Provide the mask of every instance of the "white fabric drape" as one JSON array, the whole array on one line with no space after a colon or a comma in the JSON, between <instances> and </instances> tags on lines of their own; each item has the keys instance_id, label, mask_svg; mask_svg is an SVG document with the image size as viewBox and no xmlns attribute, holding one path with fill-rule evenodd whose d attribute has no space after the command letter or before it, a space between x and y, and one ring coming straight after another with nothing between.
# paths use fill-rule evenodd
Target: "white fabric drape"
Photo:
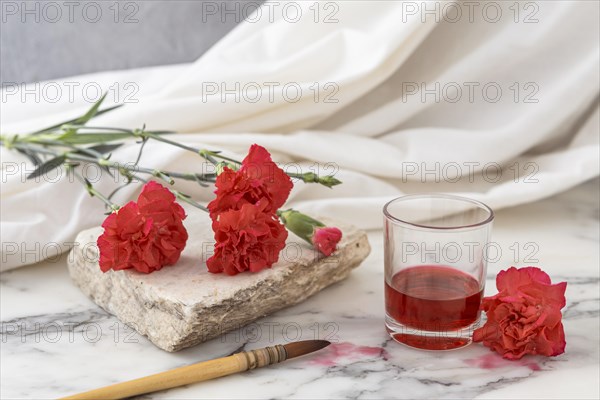
<instances>
[{"instance_id":1,"label":"white fabric drape","mask_svg":"<svg viewBox=\"0 0 600 400\"><path fill-rule=\"evenodd\" d=\"M300 166L324 173L335 171L344 184L333 189L297 183L288 203L305 212L332 216L369 229L381 227L381 206L394 196L417 191L455 192L482 200L494 208L508 207L550 196L599 175L599 2L575 1L536 2L536 10L524 2L517 13L512 2L501 2L502 17L457 3L452 8L441 2L339 2L333 21L323 22L324 14L316 20L311 2L296 2L303 10L297 22L275 11L273 23L265 15L240 25L193 64L110 72L69 78L51 83L64 90L59 99L31 94L50 87L47 82L28 86L33 92L5 88L2 92L1 132L19 134L76 116L90 106L89 95L80 89L91 82L109 92L108 102L122 101L127 93L134 102L94 120L94 126L126 126L179 131L173 138L200 147L226 149L242 156L252 142L265 146L290 169ZM37 182L24 181L25 174L34 168L22 157L2 147L1 233L2 237L2 270L29 264L67 249L79 230L99 224L104 217L102 203L88 196L80 184L54 178L53 174ZM171 170L200 170L202 161L195 155L161 144L148 144L142 159L142 165ZM185 182L180 187L200 200L209 200L213 191ZM113 153L113 160L131 161L137 156L137 146L126 146ZM105 176L95 185L107 193L116 185L112 178ZM121 203L132 197L139 188L133 184L120 192ZM71 98L68 86L76 87ZM439 11L435 16L424 9Z\"/></svg>"}]
</instances>

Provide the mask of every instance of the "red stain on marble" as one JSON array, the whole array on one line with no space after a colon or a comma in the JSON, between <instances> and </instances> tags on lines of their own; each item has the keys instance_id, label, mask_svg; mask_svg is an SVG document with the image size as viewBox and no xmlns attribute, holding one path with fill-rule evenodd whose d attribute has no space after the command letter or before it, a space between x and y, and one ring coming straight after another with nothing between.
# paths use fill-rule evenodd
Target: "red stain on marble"
<instances>
[{"instance_id":1,"label":"red stain on marble","mask_svg":"<svg viewBox=\"0 0 600 400\"><path fill-rule=\"evenodd\" d=\"M528 368L533 371L540 371L541 367L535 362L522 359L520 360L507 360L496 354L487 354L476 358L464 360L466 364L474 367L478 367L484 369L494 369L511 367L513 368L516 366L523 366Z\"/></svg>"},{"instance_id":2,"label":"red stain on marble","mask_svg":"<svg viewBox=\"0 0 600 400\"><path fill-rule=\"evenodd\" d=\"M387 352L381 347L359 346L349 342L342 342L340 343L333 343L318 353L309 361L311 364L323 366L332 366L343 363L345 361L355 361L363 359L367 359L381 357L385 360L387 360Z\"/></svg>"}]
</instances>

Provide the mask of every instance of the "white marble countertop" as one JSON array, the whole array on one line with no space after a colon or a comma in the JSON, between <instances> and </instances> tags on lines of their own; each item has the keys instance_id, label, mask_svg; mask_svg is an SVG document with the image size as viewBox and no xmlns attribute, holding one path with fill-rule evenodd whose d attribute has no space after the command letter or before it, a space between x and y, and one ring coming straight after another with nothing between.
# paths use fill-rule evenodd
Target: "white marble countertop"
<instances>
[{"instance_id":1,"label":"white marble countertop","mask_svg":"<svg viewBox=\"0 0 600 400\"><path fill-rule=\"evenodd\" d=\"M497 212L492 240L501 246L502 259L489 265L486 295L495 293L494 278L497 272L510 266L539 265L556 281L567 281L567 307L563 310L567 344L566 353L556 358L527 357L515 362L506 361L479 344L448 352L428 352L409 349L390 340L384 329L382 231L371 232L372 255L348 279L325 290L303 303L265 318L250 326L193 348L172 354L160 350L106 313L80 292L69 279L64 258L1 274L1 398L54 398L224 355L243 349L257 348L296 339L326 338L336 343L322 352L275 366L150 395L143 398L509 398L600 398L599 277L599 182L595 180L551 199Z\"/></svg>"}]
</instances>

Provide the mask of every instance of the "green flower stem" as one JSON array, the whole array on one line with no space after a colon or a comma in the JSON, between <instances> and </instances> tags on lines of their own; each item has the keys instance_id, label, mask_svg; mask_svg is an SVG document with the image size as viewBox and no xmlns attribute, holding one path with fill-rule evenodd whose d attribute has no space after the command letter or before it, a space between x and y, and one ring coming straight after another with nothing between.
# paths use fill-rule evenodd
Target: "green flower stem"
<instances>
[{"instance_id":1,"label":"green flower stem","mask_svg":"<svg viewBox=\"0 0 600 400\"><path fill-rule=\"evenodd\" d=\"M197 154L217 167L221 167L224 162L232 163L230 167L236 168L242 163L237 160L220 154L220 152L197 148L173 141L164 136L168 131L146 131L142 129L133 130L120 128L100 127L91 127L79 124L67 123L52 131L45 131L41 134L21 137L15 136L9 137L4 135L0 137L0 143L8 148L22 148L19 144L35 144L47 147L64 147L79 151L84 150L77 146L76 138L86 136L85 141L80 144L104 143L124 138L119 135L129 136L133 138L151 139L165 143ZM317 183L331 188L342 182L332 176L326 176L322 177L312 172L302 174L287 172L289 177L308 183ZM182 174L173 172L159 171L158 172L139 169L141 173L164 174L175 178L205 182L214 182L215 174L210 174L209 178L199 174ZM113 137L105 138L100 134L97 142L93 140L94 134L78 134L79 129L105 131L111 131L119 137ZM36 149L28 148L34 151L45 154L57 154L43 151L41 147ZM79 160L81 161L94 162L90 160ZM120 168L118 165L113 168Z\"/></svg>"},{"instance_id":2,"label":"green flower stem","mask_svg":"<svg viewBox=\"0 0 600 400\"><path fill-rule=\"evenodd\" d=\"M178 199L197 208L206 212L209 212L208 208L192 200L191 197L176 190L169 188L168 188L175 196ZM147 183L149 181L145 179L138 176L133 176L134 178L138 179L143 182Z\"/></svg>"},{"instance_id":3,"label":"green flower stem","mask_svg":"<svg viewBox=\"0 0 600 400\"><path fill-rule=\"evenodd\" d=\"M169 189L176 197L178 199L199 209L204 211L208 213L209 212L208 208L198 203L191 199L191 197L180 192L176 190L170 189Z\"/></svg>"},{"instance_id":4,"label":"green flower stem","mask_svg":"<svg viewBox=\"0 0 600 400\"><path fill-rule=\"evenodd\" d=\"M162 135L169 132L163 131L159 132L149 131L142 129L130 130L121 128L99 127L93 127L82 125L72 125L64 125L60 128L63 130L77 130L81 129L94 130L107 130L131 135L132 137L136 137L155 140L175 146L199 155L208 161L215 165L219 162L214 158L217 158L239 164L241 164L241 162L231 158L221 155L216 152L204 149L195 148L169 139ZM57 142L56 140L52 140L52 136L48 135L43 137L37 136L28 140L35 143L54 145L61 145L61 142Z\"/></svg>"},{"instance_id":5,"label":"green flower stem","mask_svg":"<svg viewBox=\"0 0 600 400\"><path fill-rule=\"evenodd\" d=\"M93 185L73 168L69 166L69 171L74 174L74 175L85 187L88 192L92 197L96 197L102 201L110 208L112 212L119 210L120 206L112 202L105 196L92 186Z\"/></svg>"},{"instance_id":6,"label":"green flower stem","mask_svg":"<svg viewBox=\"0 0 600 400\"><path fill-rule=\"evenodd\" d=\"M180 143L167 139L160 135L154 133L141 130L136 130L133 134L138 137L154 139L183 149L201 155L202 150Z\"/></svg>"},{"instance_id":7,"label":"green flower stem","mask_svg":"<svg viewBox=\"0 0 600 400\"><path fill-rule=\"evenodd\" d=\"M93 197L97 197L102 201L113 211L117 211L120 207L114 203L113 203L105 196L92 186L93 185L80 174L76 172L74 168L70 167L69 169L74 175L85 187L89 194ZM168 188L175 196L179 200L191 205L206 212L210 211L206 207L192 200L189 196L182 193L176 190ZM148 180L141 177L135 175L131 175L131 177L139 180L147 184Z\"/></svg>"},{"instance_id":8,"label":"green flower stem","mask_svg":"<svg viewBox=\"0 0 600 400\"><path fill-rule=\"evenodd\" d=\"M142 130L137 130L133 132L135 136L146 138L150 138L159 141L175 146L194 153L199 155L214 165L218 164L217 158L222 160L231 162L237 164L241 164L241 162L237 160L222 155L218 152L212 151L205 149L201 149L193 147L180 143L168 139L161 135L154 132L149 132Z\"/></svg>"},{"instance_id":9,"label":"green flower stem","mask_svg":"<svg viewBox=\"0 0 600 400\"><path fill-rule=\"evenodd\" d=\"M92 163L120 171L127 171L148 174L158 177L161 175L184 180L210 182L214 182L215 173L207 175L194 173L182 173L169 171L165 171L125 164L108 160L103 158L95 158L70 152L64 152L49 148L30 144L25 144L16 142L12 144L13 148L25 150L31 150L37 153L55 156L64 155L67 161L79 161ZM78 147L70 146L65 146L76 149Z\"/></svg>"},{"instance_id":10,"label":"green flower stem","mask_svg":"<svg viewBox=\"0 0 600 400\"><path fill-rule=\"evenodd\" d=\"M239 161L222 155L220 153L208 151L209 150L203 150L205 153L214 157L219 158L222 160L227 161L240 165L243 164Z\"/></svg>"}]
</instances>

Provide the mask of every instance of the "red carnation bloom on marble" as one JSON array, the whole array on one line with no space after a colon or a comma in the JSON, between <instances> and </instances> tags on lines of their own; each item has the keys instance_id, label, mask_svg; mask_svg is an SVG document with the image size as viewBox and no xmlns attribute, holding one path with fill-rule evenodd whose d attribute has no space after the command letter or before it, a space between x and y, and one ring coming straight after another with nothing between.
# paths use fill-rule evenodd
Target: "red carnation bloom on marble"
<instances>
[{"instance_id":1,"label":"red carnation bloom on marble","mask_svg":"<svg viewBox=\"0 0 600 400\"><path fill-rule=\"evenodd\" d=\"M224 272L229 275L234 275L246 271L257 272L270 266L278 260L280 251L284 248L288 232L273 213L265 212L268 205L265 201L255 205L246 203L238 210L233 210L222 212L212 225L216 241L214 255L207 260L207 265L210 272L215 273Z\"/></svg>"},{"instance_id":2,"label":"red carnation bloom on marble","mask_svg":"<svg viewBox=\"0 0 600 400\"><path fill-rule=\"evenodd\" d=\"M313 234L312 238L312 242L315 247L326 256L331 255L336 249L337 245L340 241L342 237L342 232L338 228L334 227L316 227Z\"/></svg>"},{"instance_id":3,"label":"red carnation bloom on marble","mask_svg":"<svg viewBox=\"0 0 600 400\"><path fill-rule=\"evenodd\" d=\"M566 304L565 293L567 282L552 284L549 276L539 268L535 267L518 268L513 267L499 273L496 280L496 284L499 292L496 296L483 298L482 307L488 317L485 325L474 332L473 338L474 342L481 342L508 359L519 359L527 354L536 354L548 356L555 356L564 353L566 344L561 311Z\"/></svg>"},{"instance_id":4,"label":"red carnation bloom on marble","mask_svg":"<svg viewBox=\"0 0 600 400\"><path fill-rule=\"evenodd\" d=\"M236 171L226 167L217 177L215 185L217 189L215 192L216 198L208 204L211 218L215 218L217 214L227 211L240 209L244 204L255 204L259 201L265 202L264 213L275 213L286 201L293 186L292 182L288 175L272 161L271 156L266 149L254 143L251 147L247 156L242 162L241 167Z\"/></svg>"},{"instance_id":5,"label":"red carnation bloom on marble","mask_svg":"<svg viewBox=\"0 0 600 400\"><path fill-rule=\"evenodd\" d=\"M175 196L165 187L152 181L145 185L136 202L130 202L108 216L103 223L104 233L98 238L97 242L100 252L99 266L103 272L133 268L139 272L148 273L161 269L164 265L172 265L177 262L188 238L188 234L182 222L186 216L182 207L175 202Z\"/></svg>"}]
</instances>

